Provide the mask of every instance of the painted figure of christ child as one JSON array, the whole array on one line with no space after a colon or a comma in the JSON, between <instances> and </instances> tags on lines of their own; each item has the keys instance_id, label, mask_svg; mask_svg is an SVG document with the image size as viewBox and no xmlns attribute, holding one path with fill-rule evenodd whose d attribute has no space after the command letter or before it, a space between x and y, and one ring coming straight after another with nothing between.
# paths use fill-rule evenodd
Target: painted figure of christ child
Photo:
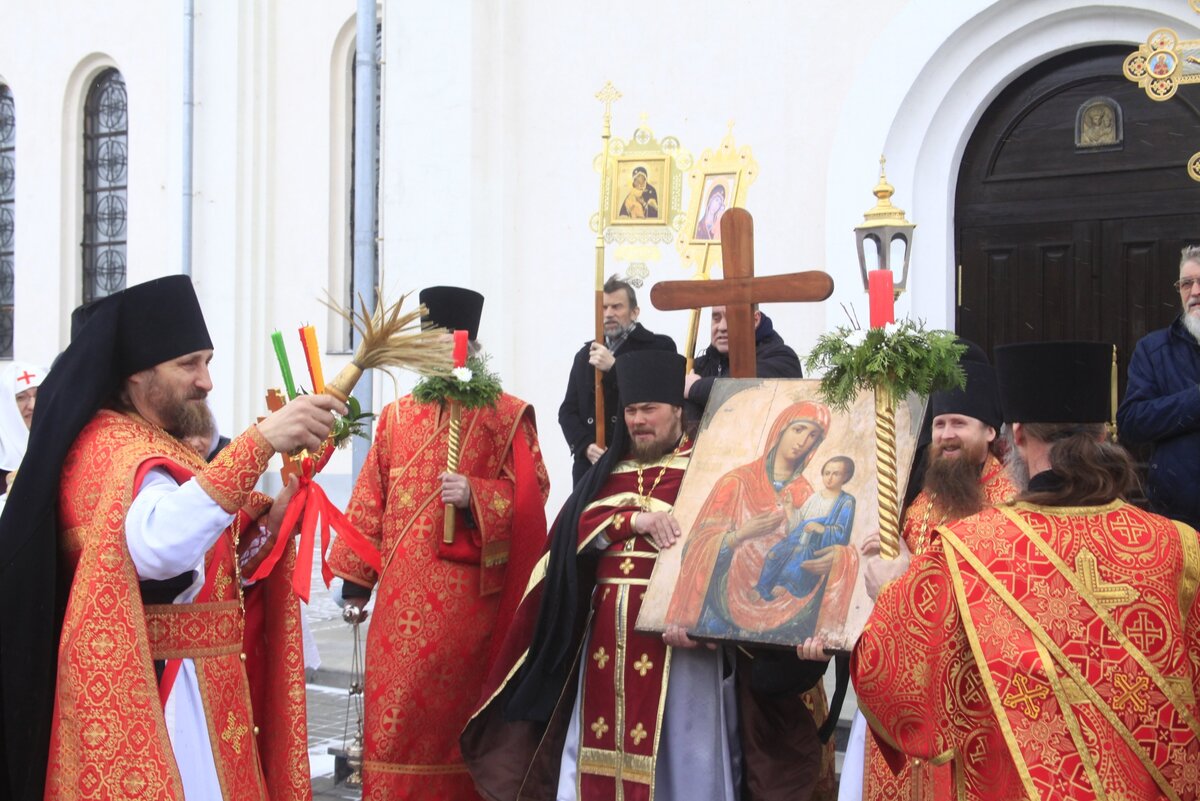
<instances>
[{"instance_id":1,"label":"painted figure of christ child","mask_svg":"<svg viewBox=\"0 0 1200 801\"><path fill-rule=\"evenodd\" d=\"M771 600L787 592L798 598L803 598L823 584L828 575L820 570L821 560L833 546L849 545L855 512L856 498L842 489L855 473L855 462L847 456L835 456L825 462L821 472L822 488L807 499L799 510L799 520L787 537L772 547L766 556L757 586L758 591L764 600Z\"/></svg>"}]
</instances>

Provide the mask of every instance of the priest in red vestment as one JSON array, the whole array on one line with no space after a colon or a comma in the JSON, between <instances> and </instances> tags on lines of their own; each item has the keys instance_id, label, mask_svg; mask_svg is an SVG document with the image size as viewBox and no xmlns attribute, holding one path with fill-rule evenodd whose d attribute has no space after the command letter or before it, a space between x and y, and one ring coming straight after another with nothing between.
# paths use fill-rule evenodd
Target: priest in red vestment
<instances>
[{"instance_id":1,"label":"priest in red vestment","mask_svg":"<svg viewBox=\"0 0 1200 801\"><path fill-rule=\"evenodd\" d=\"M1200 796L1200 603L1200 546L1194 529L1129 505L1122 498L1136 480L1126 451L1105 440L1112 346L1098 343L1030 343L996 348L996 367L1005 418L1012 426L1017 457L1033 477L1014 505L995 507L939 529L922 555L869 564L868 585L882 586L874 611L854 652L854 676L861 706L885 750L896 762L906 756L952 765L958 797L970 799L1195 799Z\"/></svg>"},{"instance_id":2,"label":"priest in red vestment","mask_svg":"<svg viewBox=\"0 0 1200 801\"><path fill-rule=\"evenodd\" d=\"M966 343L974 349L959 360L967 381L962 389L937 392L930 397L931 440L922 477L923 486L905 512L902 535L912 555L925 553L936 528L972 515L988 507L1012 502L1018 492L1000 458L1003 448L999 433L1003 419L994 371L979 347ZM867 801L948 801L956 797L950 764L935 766L920 760L904 760L897 769L868 734L865 720L860 713L855 716L843 766L839 797L847 799L863 798ZM878 557L878 538L863 545L867 558Z\"/></svg>"},{"instance_id":3,"label":"priest in red vestment","mask_svg":"<svg viewBox=\"0 0 1200 801\"><path fill-rule=\"evenodd\" d=\"M731 647L699 647L678 627L661 636L634 630L643 595L659 551L675 545L681 533L671 512L692 450L681 422L684 359L676 354L642 351L619 357L615 365L623 413L611 447L578 484L553 527L549 552L538 565L475 714L462 735L462 747L481 794L488 799L676 800L695 799L805 799L818 772L816 727L802 708L799 692L818 680L823 664L799 685L797 659L777 660L778 651L753 660Z\"/></svg>"},{"instance_id":4,"label":"priest in red vestment","mask_svg":"<svg viewBox=\"0 0 1200 801\"><path fill-rule=\"evenodd\" d=\"M29 799L44 798L245 799L302 800L310 797L298 604L290 589L292 550L279 570L249 586L243 580L276 538L293 483L275 501L252 491L273 453L321 445L343 404L327 396L298 399L239 436L209 465L179 441L206 417L212 344L190 278L175 276L140 284L96 302L86 322L43 384L22 477L0 521L5 608L21 612L4 618L1 634L4 798Z\"/></svg>"},{"instance_id":5,"label":"priest in red vestment","mask_svg":"<svg viewBox=\"0 0 1200 801\"><path fill-rule=\"evenodd\" d=\"M545 538L544 504L550 488L538 441L533 409L522 400L502 392L494 406L462 410L459 472L446 473L450 411L448 405L405 396L383 408L373 442L346 511L354 526L381 552L383 569L378 575L344 542L335 539L328 559L335 573L345 579L343 594L349 602L365 603L373 587L376 596L366 652L364 799L467 799L477 797L457 741L483 686L494 632L502 634ZM431 321L449 330L465 330L475 343L484 299L479 293L456 287L432 287L419 293ZM444 542L444 515L448 503L455 517L454 542Z\"/></svg>"}]
</instances>

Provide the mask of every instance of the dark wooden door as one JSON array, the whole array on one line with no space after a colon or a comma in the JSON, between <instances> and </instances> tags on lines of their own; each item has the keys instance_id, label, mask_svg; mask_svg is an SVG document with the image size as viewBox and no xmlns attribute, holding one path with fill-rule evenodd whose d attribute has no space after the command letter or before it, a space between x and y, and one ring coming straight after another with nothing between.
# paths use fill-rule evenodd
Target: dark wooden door
<instances>
[{"instance_id":1,"label":"dark wooden door","mask_svg":"<svg viewBox=\"0 0 1200 801\"><path fill-rule=\"evenodd\" d=\"M1122 62L1134 45L1091 48L1057 56L1015 80L988 108L967 146L959 176L955 224L959 271L956 332L991 351L998 344L1053 339L1109 340L1118 346L1120 388L1123 393L1129 356L1139 338L1170 323L1179 312L1178 296L1171 285L1177 276L1179 251L1186 244L1200 242L1200 184L1187 177L1186 162L1200 147L1200 87L1183 87L1173 100L1156 103L1120 74ZM1076 146L1076 125L1079 112L1099 97L1117 110L1123 135L1119 142L1098 146Z\"/></svg>"}]
</instances>

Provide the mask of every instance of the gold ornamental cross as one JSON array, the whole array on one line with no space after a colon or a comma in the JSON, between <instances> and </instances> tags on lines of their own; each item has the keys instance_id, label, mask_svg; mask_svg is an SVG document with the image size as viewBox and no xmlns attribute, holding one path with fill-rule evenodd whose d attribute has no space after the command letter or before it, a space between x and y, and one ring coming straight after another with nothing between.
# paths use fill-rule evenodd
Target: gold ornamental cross
<instances>
[{"instance_id":1,"label":"gold ornamental cross","mask_svg":"<svg viewBox=\"0 0 1200 801\"><path fill-rule=\"evenodd\" d=\"M1105 583L1099 573L1096 557L1086 547L1076 555L1075 566L1077 575L1094 602L1106 611L1136 601L1140 593L1132 585L1120 583Z\"/></svg>"},{"instance_id":2,"label":"gold ornamental cross","mask_svg":"<svg viewBox=\"0 0 1200 801\"><path fill-rule=\"evenodd\" d=\"M1113 677L1114 688L1120 692L1112 701L1112 708L1117 711L1121 711L1131 704L1137 712L1144 712L1148 709L1145 695L1149 690L1149 678L1143 675L1134 678L1122 673L1116 673Z\"/></svg>"},{"instance_id":3,"label":"gold ornamental cross","mask_svg":"<svg viewBox=\"0 0 1200 801\"><path fill-rule=\"evenodd\" d=\"M622 97L620 91L615 88L611 81L607 81L602 89L595 94L596 99L603 103L605 107L605 118L611 118L611 105Z\"/></svg>"},{"instance_id":4,"label":"gold ornamental cross","mask_svg":"<svg viewBox=\"0 0 1200 801\"><path fill-rule=\"evenodd\" d=\"M1023 674L1017 674L1013 677L1011 691L1002 699L1002 703L1006 708L1015 709L1022 707L1023 712L1028 718L1036 720L1040 713L1040 707L1033 702L1047 698L1050 689L1044 685L1031 687L1027 676Z\"/></svg>"},{"instance_id":5,"label":"gold ornamental cross","mask_svg":"<svg viewBox=\"0 0 1200 801\"><path fill-rule=\"evenodd\" d=\"M1142 45L1125 59L1122 70L1125 77L1142 88L1150 99L1157 101L1166 101L1174 96L1179 86L1200 82L1200 40L1181 40L1176 32L1169 28L1160 28L1153 31ZM1200 181L1200 151L1189 157L1187 168L1188 175L1192 180ZM1200 4L1195 0L1190 0L1192 9L1200 13Z\"/></svg>"},{"instance_id":6,"label":"gold ornamental cross","mask_svg":"<svg viewBox=\"0 0 1200 801\"><path fill-rule=\"evenodd\" d=\"M1160 27L1151 33L1144 44L1126 58L1122 68L1126 78L1138 84L1151 100L1164 101L1173 97L1180 85L1200 82L1200 40L1181 40L1174 30Z\"/></svg>"}]
</instances>

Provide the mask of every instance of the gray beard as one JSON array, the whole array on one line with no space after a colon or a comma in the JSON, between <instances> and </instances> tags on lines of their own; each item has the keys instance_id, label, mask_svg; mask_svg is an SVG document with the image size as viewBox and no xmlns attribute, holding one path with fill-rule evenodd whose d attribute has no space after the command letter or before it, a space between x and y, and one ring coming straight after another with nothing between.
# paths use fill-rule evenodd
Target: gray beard
<instances>
[{"instance_id":1,"label":"gray beard","mask_svg":"<svg viewBox=\"0 0 1200 801\"><path fill-rule=\"evenodd\" d=\"M1006 473L1019 492L1024 493L1028 488L1030 478L1028 464L1022 457L1015 444L1011 428L1005 424L1002 434L1006 442L1007 448Z\"/></svg>"},{"instance_id":2,"label":"gray beard","mask_svg":"<svg viewBox=\"0 0 1200 801\"><path fill-rule=\"evenodd\" d=\"M636 324L636 322L624 328L618 327L616 333L610 336L606 332L605 337L605 344L611 351L616 344L624 341L624 339Z\"/></svg>"},{"instance_id":3,"label":"gray beard","mask_svg":"<svg viewBox=\"0 0 1200 801\"><path fill-rule=\"evenodd\" d=\"M1193 314L1189 313L1185 310L1182 320L1185 327L1195 340L1200 343L1200 314Z\"/></svg>"}]
</instances>

